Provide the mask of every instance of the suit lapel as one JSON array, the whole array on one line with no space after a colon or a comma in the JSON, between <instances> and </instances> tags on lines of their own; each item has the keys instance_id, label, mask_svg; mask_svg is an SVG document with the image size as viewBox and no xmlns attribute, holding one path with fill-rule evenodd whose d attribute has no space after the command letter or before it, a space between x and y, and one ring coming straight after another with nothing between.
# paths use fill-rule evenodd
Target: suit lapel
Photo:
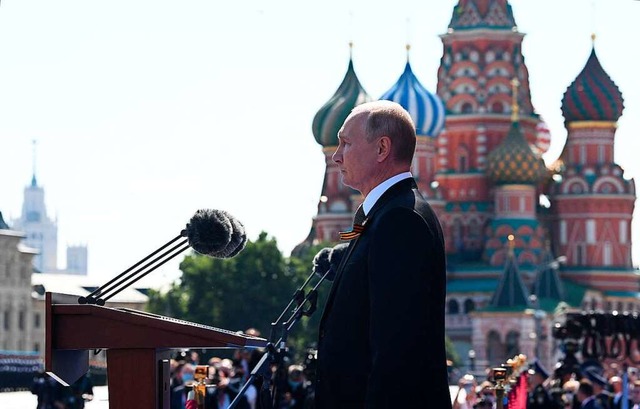
<instances>
[{"instance_id":1,"label":"suit lapel","mask_svg":"<svg viewBox=\"0 0 640 409\"><path fill-rule=\"evenodd\" d=\"M356 238L350 242L345 255L343 256L339 265L337 269L336 274L329 293L321 319L321 327L328 313L331 308L333 299L341 278L342 276L343 269L355 248L360 238Z\"/></svg>"},{"instance_id":2,"label":"suit lapel","mask_svg":"<svg viewBox=\"0 0 640 409\"><path fill-rule=\"evenodd\" d=\"M378 199L369 213L366 217L365 224L368 224L373 217L389 200L403 191L410 190L417 187L413 178L409 178L401 181L392 186ZM353 252L359 241L359 237L350 242L349 246L337 269L335 278L332 284L330 292L328 296L321 320L321 327L332 306L332 302L340 282L345 265Z\"/></svg>"}]
</instances>

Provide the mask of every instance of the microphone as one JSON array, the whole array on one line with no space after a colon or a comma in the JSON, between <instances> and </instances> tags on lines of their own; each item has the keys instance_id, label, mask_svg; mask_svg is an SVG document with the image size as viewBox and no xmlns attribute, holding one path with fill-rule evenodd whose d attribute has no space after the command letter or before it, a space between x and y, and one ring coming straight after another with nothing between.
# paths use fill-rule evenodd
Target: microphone
<instances>
[{"instance_id":1,"label":"microphone","mask_svg":"<svg viewBox=\"0 0 640 409\"><path fill-rule=\"evenodd\" d=\"M207 209L199 209L193 216L179 235L108 282L95 290L85 297L79 297L78 302L82 304L93 304L104 305L107 300L167 262L191 246L197 253L217 258L229 258L234 256L244 249L247 239L244 227L241 223L226 211ZM153 257L180 239L184 239L155 258ZM153 259L143 265L148 259Z\"/></svg>"},{"instance_id":2,"label":"microphone","mask_svg":"<svg viewBox=\"0 0 640 409\"><path fill-rule=\"evenodd\" d=\"M331 267L329 259L332 250L333 249L329 247L325 247L316 254L313 259L313 263L312 272L319 277L323 277L327 273Z\"/></svg>"},{"instance_id":3,"label":"microphone","mask_svg":"<svg viewBox=\"0 0 640 409\"><path fill-rule=\"evenodd\" d=\"M228 258L237 255L245 246L247 238L244 227L240 222L226 211L211 209L199 209L186 225L186 229L181 232L181 237L187 237L189 245L197 252L201 254L217 258Z\"/></svg>"},{"instance_id":4,"label":"microphone","mask_svg":"<svg viewBox=\"0 0 640 409\"><path fill-rule=\"evenodd\" d=\"M314 264L313 271L316 275L328 281L333 281L337 271L345 252L348 247L348 243L341 243L331 248L324 248L317 253L313 261Z\"/></svg>"}]
</instances>

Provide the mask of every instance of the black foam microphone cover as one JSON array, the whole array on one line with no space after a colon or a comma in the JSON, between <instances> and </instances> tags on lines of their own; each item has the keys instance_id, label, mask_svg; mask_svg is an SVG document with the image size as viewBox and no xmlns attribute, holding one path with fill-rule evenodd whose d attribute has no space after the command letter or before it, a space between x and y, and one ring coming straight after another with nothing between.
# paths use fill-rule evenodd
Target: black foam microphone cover
<instances>
[{"instance_id":1,"label":"black foam microphone cover","mask_svg":"<svg viewBox=\"0 0 640 409\"><path fill-rule=\"evenodd\" d=\"M197 252L201 254L208 255L219 252L227 247L232 239L233 227L232 223L228 216L223 211L212 209L199 209L194 215L187 224L186 228L182 234L188 238L189 245Z\"/></svg>"},{"instance_id":2,"label":"black foam microphone cover","mask_svg":"<svg viewBox=\"0 0 640 409\"><path fill-rule=\"evenodd\" d=\"M226 211L218 211L225 215L231 223L232 229L230 240L226 246L218 251L210 253L211 256L221 258L229 258L238 254L245 247L247 239L245 229L242 223Z\"/></svg>"},{"instance_id":3,"label":"black foam microphone cover","mask_svg":"<svg viewBox=\"0 0 640 409\"><path fill-rule=\"evenodd\" d=\"M313 266L312 270L317 276L322 277L325 275L330 268L329 256L332 249L327 247L320 250L314 257L313 262Z\"/></svg>"},{"instance_id":4,"label":"black foam microphone cover","mask_svg":"<svg viewBox=\"0 0 640 409\"><path fill-rule=\"evenodd\" d=\"M332 248L329 257L329 262L331 267L332 273L326 279L332 282L344 255L349 245L348 243L342 243L337 245Z\"/></svg>"}]
</instances>

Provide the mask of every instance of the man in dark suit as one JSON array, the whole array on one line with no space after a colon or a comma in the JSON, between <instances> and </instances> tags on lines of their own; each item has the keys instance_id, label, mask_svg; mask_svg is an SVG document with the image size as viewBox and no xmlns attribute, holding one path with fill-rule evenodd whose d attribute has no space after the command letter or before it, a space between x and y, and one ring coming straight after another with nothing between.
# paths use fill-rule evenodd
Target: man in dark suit
<instances>
[{"instance_id":1,"label":"man in dark suit","mask_svg":"<svg viewBox=\"0 0 640 409\"><path fill-rule=\"evenodd\" d=\"M596 400L602 409L609 409L612 397L610 393L607 389L608 385L608 381L605 377L601 375L599 371L595 369L586 369L584 373L585 378L591 381L594 391L594 395Z\"/></svg>"},{"instance_id":2,"label":"man in dark suit","mask_svg":"<svg viewBox=\"0 0 640 409\"><path fill-rule=\"evenodd\" d=\"M582 409L603 409L599 402L596 398L594 391L593 385L591 381L585 378L583 378L579 383L577 394L577 398L580 403Z\"/></svg>"},{"instance_id":3,"label":"man in dark suit","mask_svg":"<svg viewBox=\"0 0 640 409\"><path fill-rule=\"evenodd\" d=\"M446 285L446 266L443 234L435 213L419 192L410 172L416 141L415 126L409 114L398 104L388 101L377 101L360 105L350 113L339 133L339 146L333 157L340 170L344 184L361 192L365 199L356 213L354 230L342 236L351 240L338 268L320 323L317 364L316 409L367 408L451 408L445 352L444 313Z\"/></svg>"},{"instance_id":4,"label":"man in dark suit","mask_svg":"<svg viewBox=\"0 0 640 409\"><path fill-rule=\"evenodd\" d=\"M558 404L553 400L550 394L544 386L544 382L549 378L549 373L539 361L535 360L531 365L528 371L528 392L527 409L555 409L559 408Z\"/></svg>"}]
</instances>

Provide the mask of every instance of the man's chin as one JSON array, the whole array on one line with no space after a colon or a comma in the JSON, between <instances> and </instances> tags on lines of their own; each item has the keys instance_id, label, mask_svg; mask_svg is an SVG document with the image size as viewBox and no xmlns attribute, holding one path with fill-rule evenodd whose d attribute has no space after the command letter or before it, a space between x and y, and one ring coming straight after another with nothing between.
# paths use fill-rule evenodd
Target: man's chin
<instances>
[{"instance_id":1,"label":"man's chin","mask_svg":"<svg viewBox=\"0 0 640 409\"><path fill-rule=\"evenodd\" d=\"M342 175L342 184L348 187L353 188L354 188L353 186L348 179L343 173Z\"/></svg>"}]
</instances>

